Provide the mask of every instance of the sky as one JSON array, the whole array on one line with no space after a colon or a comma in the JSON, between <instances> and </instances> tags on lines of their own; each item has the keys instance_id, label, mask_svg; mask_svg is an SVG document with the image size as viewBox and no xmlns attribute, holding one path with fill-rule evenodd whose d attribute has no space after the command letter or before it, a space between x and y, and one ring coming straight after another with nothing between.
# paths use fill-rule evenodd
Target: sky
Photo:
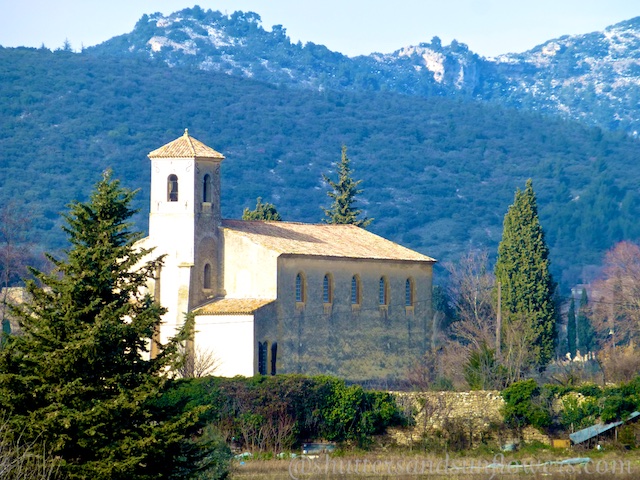
<instances>
[{"instance_id":1,"label":"sky","mask_svg":"<svg viewBox=\"0 0 640 480\"><path fill-rule=\"evenodd\" d=\"M313 42L350 56L375 52L390 53L403 47L429 41L437 35L446 46L454 39L467 45L474 52L487 57L513 52L522 52L551 39L567 34L580 34L601 30L608 26L640 15L640 1L635 0L312 0L11 0L0 0L0 45L7 47L21 46L59 48L68 40L74 50L100 43L118 35L130 32L142 15L157 12L167 14L196 5L230 14L237 10L257 12L261 17L263 27L269 31L272 25L282 24L292 41Z\"/></svg>"}]
</instances>

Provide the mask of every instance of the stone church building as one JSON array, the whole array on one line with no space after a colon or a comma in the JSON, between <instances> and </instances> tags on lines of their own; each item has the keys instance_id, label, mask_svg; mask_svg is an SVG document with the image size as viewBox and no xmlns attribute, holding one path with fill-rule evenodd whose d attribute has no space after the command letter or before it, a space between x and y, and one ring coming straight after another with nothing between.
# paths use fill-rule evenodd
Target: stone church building
<instances>
[{"instance_id":1,"label":"stone church building","mask_svg":"<svg viewBox=\"0 0 640 480\"><path fill-rule=\"evenodd\" d=\"M139 242L140 246L154 247L153 256L165 255L163 267L149 287L166 311L159 338L164 342L184 322L186 312L194 312L196 321L195 352L211 352L220 364L214 374L224 376L285 373L328 374L359 382L392 380L404 377L408 369L428 348L432 331L432 277L433 259L352 225L342 225L249 221L222 219L220 204L222 154L193 138L186 130L183 136L151 152L151 178L149 236Z\"/></svg>"}]
</instances>

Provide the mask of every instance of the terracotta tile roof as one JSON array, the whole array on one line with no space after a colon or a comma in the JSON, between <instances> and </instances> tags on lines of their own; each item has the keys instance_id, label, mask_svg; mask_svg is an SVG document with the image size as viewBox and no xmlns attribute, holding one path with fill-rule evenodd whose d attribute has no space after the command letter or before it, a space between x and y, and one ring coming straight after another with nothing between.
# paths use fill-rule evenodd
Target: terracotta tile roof
<instances>
[{"instance_id":1,"label":"terracotta tile roof","mask_svg":"<svg viewBox=\"0 0 640 480\"><path fill-rule=\"evenodd\" d=\"M251 314L256 310L274 301L273 299L262 299L242 298L238 299L232 298L221 298L219 299L215 299L211 302L197 308L193 311L197 315L232 315Z\"/></svg>"},{"instance_id":2,"label":"terracotta tile roof","mask_svg":"<svg viewBox=\"0 0 640 480\"><path fill-rule=\"evenodd\" d=\"M149 158L212 158L221 160L225 158L222 154L216 151L189 135L186 128L183 136L147 154Z\"/></svg>"},{"instance_id":3,"label":"terracotta tile roof","mask_svg":"<svg viewBox=\"0 0 640 480\"><path fill-rule=\"evenodd\" d=\"M288 222L275 222L228 220L222 220L222 227L269 249L281 254L304 255L351 258L435 262L434 259L402 246L353 225L311 224Z\"/></svg>"}]
</instances>

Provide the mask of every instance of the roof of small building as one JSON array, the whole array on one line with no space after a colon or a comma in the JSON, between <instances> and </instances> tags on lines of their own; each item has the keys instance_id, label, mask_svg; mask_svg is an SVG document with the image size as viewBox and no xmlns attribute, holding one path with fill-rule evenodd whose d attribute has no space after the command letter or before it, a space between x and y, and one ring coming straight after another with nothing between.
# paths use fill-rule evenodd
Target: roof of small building
<instances>
[{"instance_id":1,"label":"roof of small building","mask_svg":"<svg viewBox=\"0 0 640 480\"><path fill-rule=\"evenodd\" d=\"M626 419L622 421L613 422L608 424L597 424L580 430L569 435L570 439L574 444L578 444L595 437L613 428L621 425L639 416L640 416L640 412L634 410Z\"/></svg>"},{"instance_id":2,"label":"roof of small building","mask_svg":"<svg viewBox=\"0 0 640 480\"><path fill-rule=\"evenodd\" d=\"M364 259L436 262L432 258L395 243L354 225L322 224L310 224L290 222L227 220L222 220L222 227L241 235L256 243L280 254L303 255Z\"/></svg>"},{"instance_id":3,"label":"roof of small building","mask_svg":"<svg viewBox=\"0 0 640 480\"><path fill-rule=\"evenodd\" d=\"M218 298L193 310L196 315L234 315L251 314L260 308L274 301L273 299L236 298Z\"/></svg>"},{"instance_id":4,"label":"roof of small building","mask_svg":"<svg viewBox=\"0 0 640 480\"><path fill-rule=\"evenodd\" d=\"M220 159L221 160L225 158L222 154L216 151L188 134L188 129L185 129L184 134L177 139L147 154L149 158L204 158Z\"/></svg>"}]
</instances>

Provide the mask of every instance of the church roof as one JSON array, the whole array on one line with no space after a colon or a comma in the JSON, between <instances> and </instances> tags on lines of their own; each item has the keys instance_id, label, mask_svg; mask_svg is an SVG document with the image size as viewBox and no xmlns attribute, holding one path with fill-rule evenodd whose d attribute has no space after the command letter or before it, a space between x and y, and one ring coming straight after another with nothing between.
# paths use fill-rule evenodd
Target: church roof
<instances>
[{"instance_id":1,"label":"church roof","mask_svg":"<svg viewBox=\"0 0 640 480\"><path fill-rule=\"evenodd\" d=\"M250 314L254 312L258 309L274 301L273 299L234 298L222 298L220 299L215 299L209 303L195 309L194 312L197 315L235 315Z\"/></svg>"},{"instance_id":2,"label":"church roof","mask_svg":"<svg viewBox=\"0 0 640 480\"><path fill-rule=\"evenodd\" d=\"M153 151L148 154L148 158L209 158L221 160L225 158L222 154L214 150L203 143L192 137L188 133L186 128L184 134L177 139Z\"/></svg>"},{"instance_id":3,"label":"church roof","mask_svg":"<svg viewBox=\"0 0 640 480\"><path fill-rule=\"evenodd\" d=\"M252 221L234 220L222 220L222 227L245 237L254 242L278 253L283 254L368 259L436 262L433 258L421 254L353 225L319 224L309 224L289 222Z\"/></svg>"}]
</instances>

